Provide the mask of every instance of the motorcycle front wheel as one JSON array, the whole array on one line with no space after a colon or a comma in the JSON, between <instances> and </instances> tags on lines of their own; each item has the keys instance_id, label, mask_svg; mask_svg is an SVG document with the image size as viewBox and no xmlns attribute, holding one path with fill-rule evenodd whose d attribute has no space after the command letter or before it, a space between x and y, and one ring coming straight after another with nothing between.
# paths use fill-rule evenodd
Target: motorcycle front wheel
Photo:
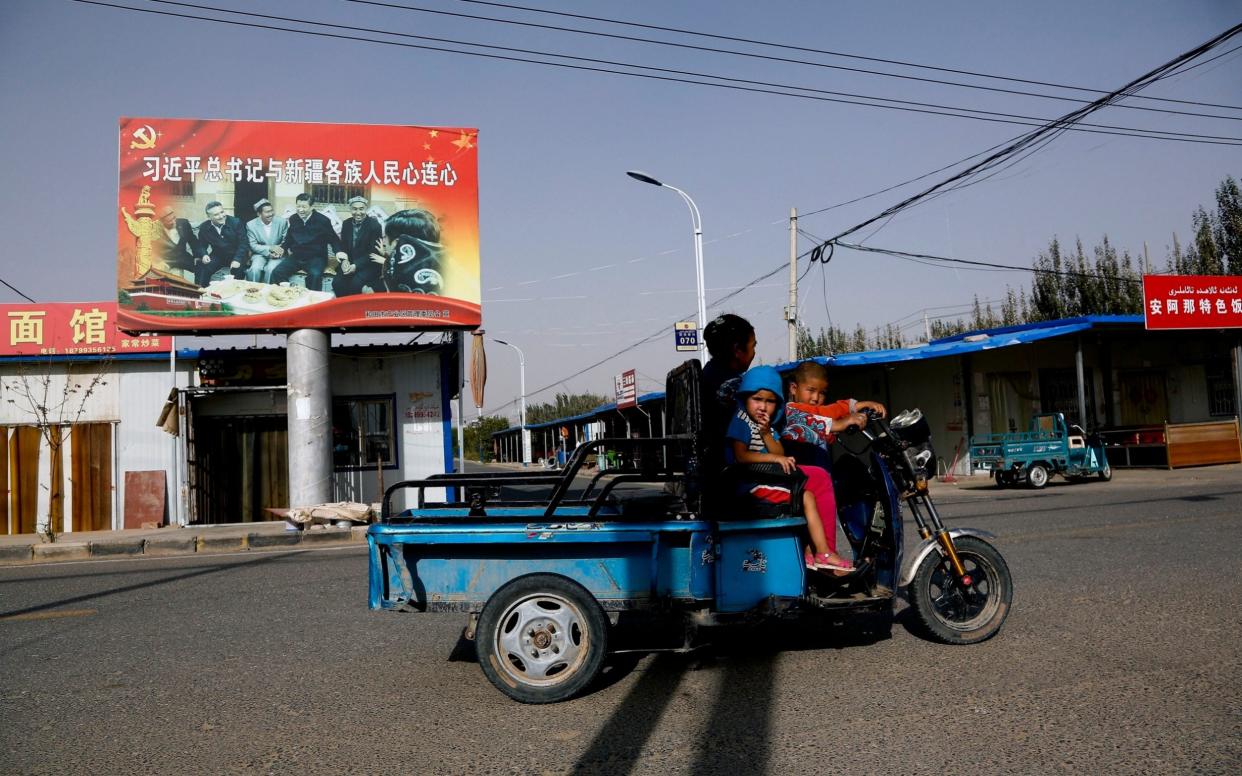
<instances>
[{"instance_id":1,"label":"motorcycle front wheel","mask_svg":"<svg viewBox=\"0 0 1242 776\"><path fill-rule=\"evenodd\" d=\"M1008 567L1000 553L988 542L974 536L960 536L954 539L955 548L970 580L968 587L953 574L949 561L938 552L931 552L922 560L907 590L908 598L919 623L932 639L948 644L962 645L978 643L994 636L1005 622L1012 600L1012 579Z\"/></svg>"}]
</instances>

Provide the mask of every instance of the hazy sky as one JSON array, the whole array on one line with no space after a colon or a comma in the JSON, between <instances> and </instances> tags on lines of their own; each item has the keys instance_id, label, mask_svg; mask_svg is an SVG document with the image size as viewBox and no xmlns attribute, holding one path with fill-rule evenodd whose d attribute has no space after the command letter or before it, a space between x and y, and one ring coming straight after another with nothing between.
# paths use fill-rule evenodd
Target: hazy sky
<instances>
[{"instance_id":1,"label":"hazy sky","mask_svg":"<svg viewBox=\"0 0 1242 776\"><path fill-rule=\"evenodd\" d=\"M116 122L123 115L466 126L479 127L483 309L486 330L525 348L530 391L567 377L559 390L610 392L613 374L635 367L647 392L674 363L672 323L695 311L692 239L688 210L674 193L631 181L623 172L639 168L689 192L703 212L709 302L788 259L788 209L810 212L878 190L983 150L1026 131L1025 127L727 90L173 18L57 0L7 0L0 7L0 170L0 206L9 216L1 277L40 301L109 299L115 291ZM811 48L1100 89L1115 88L1242 20L1237 0L998 2L629 2L525 0L525 5ZM1069 132L1017 167L984 183L950 194L852 237L882 247L1027 266L1053 236L1092 244L1106 233L1119 246L1162 266L1174 231L1187 238L1191 213L1227 174L1242 177L1242 148ZM968 89L328 0L253 2L202 0L203 5L829 90L1050 118L1069 111L1074 103ZM814 268L800 289L801 317L812 328L905 322L1003 295L1006 284L1027 285L1029 274L948 270L876 255L840 251L826 269ZM1079 93L873 64L796 50L714 41L447 0L392 0L403 5L613 32L841 65L1079 97ZM1135 103L1233 117L1224 119L1109 108L1091 117L1095 123L1242 138L1242 109ZM1242 50L1151 88L1148 95L1242 106ZM761 361L784 361L787 271L724 304L756 323ZM918 189L911 186L800 220L803 229L823 237L857 223ZM512 414L518 373L513 351L492 344L486 407ZM664 327L668 334L583 375L581 368ZM115 0L120 5L200 15L208 13L142 0ZM199 343L233 346L237 337ZM0 301L19 301L2 288Z\"/></svg>"}]
</instances>

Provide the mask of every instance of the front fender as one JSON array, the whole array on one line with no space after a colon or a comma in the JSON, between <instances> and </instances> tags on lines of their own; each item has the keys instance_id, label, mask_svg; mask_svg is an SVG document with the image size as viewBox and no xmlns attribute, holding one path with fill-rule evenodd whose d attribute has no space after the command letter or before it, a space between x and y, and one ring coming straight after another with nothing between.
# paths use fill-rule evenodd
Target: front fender
<instances>
[{"instance_id":1,"label":"front fender","mask_svg":"<svg viewBox=\"0 0 1242 776\"><path fill-rule=\"evenodd\" d=\"M905 565L899 581L898 589L903 589L910 584L917 569L927 555L932 551L940 552L940 548L935 538L930 538L921 542L911 556L909 562ZM987 540L995 540L995 535L989 532L977 529L965 528L954 528L948 530L949 537L956 539L961 536L972 536Z\"/></svg>"}]
</instances>

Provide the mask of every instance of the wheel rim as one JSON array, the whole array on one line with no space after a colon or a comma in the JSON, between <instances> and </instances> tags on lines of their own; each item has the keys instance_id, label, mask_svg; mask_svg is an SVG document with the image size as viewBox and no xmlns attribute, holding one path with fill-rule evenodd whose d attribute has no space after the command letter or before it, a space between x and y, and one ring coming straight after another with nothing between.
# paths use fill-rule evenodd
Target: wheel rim
<instances>
[{"instance_id":1,"label":"wheel rim","mask_svg":"<svg viewBox=\"0 0 1242 776\"><path fill-rule=\"evenodd\" d=\"M1029 470L1028 477L1031 483L1035 487L1041 487L1047 483L1048 476L1046 471L1041 466L1034 466Z\"/></svg>"},{"instance_id":2,"label":"wheel rim","mask_svg":"<svg viewBox=\"0 0 1242 776\"><path fill-rule=\"evenodd\" d=\"M974 630L990 621L995 615L1000 605L1000 578L996 567L984 557L958 548L958 556L973 584L965 589L949 568L947 560L941 562L931 577L928 594L938 619L952 629L962 631Z\"/></svg>"},{"instance_id":3,"label":"wheel rim","mask_svg":"<svg viewBox=\"0 0 1242 776\"><path fill-rule=\"evenodd\" d=\"M570 600L557 595L544 593L527 597L510 605L501 616L495 634L495 650L497 667L512 680L528 685L545 687L564 682L574 675L583 662L589 650L589 633L584 615Z\"/></svg>"}]
</instances>

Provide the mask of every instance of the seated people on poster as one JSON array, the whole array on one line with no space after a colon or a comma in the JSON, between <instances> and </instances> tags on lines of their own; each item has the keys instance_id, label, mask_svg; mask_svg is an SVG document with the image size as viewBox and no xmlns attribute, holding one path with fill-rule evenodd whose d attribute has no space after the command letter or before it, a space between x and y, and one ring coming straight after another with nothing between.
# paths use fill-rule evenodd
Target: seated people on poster
<instances>
[{"instance_id":1,"label":"seated people on poster","mask_svg":"<svg viewBox=\"0 0 1242 776\"><path fill-rule=\"evenodd\" d=\"M254 206L257 217L247 223L246 228L249 243L250 259L245 279L254 282L268 282L271 274L284 254L281 244L285 237L289 225L286 219L275 216L274 206L266 199L260 199Z\"/></svg>"},{"instance_id":2,"label":"seated people on poster","mask_svg":"<svg viewBox=\"0 0 1242 776\"><path fill-rule=\"evenodd\" d=\"M209 219L198 227L199 258L195 270L195 283L201 287L209 286L213 274L227 266L235 278L241 279L245 272L243 263L248 255L248 242L245 229L240 219L226 214L223 205L218 201L210 201L205 208Z\"/></svg>"},{"instance_id":3,"label":"seated people on poster","mask_svg":"<svg viewBox=\"0 0 1242 776\"><path fill-rule=\"evenodd\" d=\"M170 206L164 206L159 212L159 219L162 229L162 238L160 242L165 271L184 273L193 273L195 268L195 260L199 253L197 240L192 226L188 220L183 218L176 218L174 209Z\"/></svg>"},{"instance_id":4,"label":"seated people on poster","mask_svg":"<svg viewBox=\"0 0 1242 776\"><path fill-rule=\"evenodd\" d=\"M328 218L314 209L313 197L303 192L295 197L295 212L289 219L287 232L281 246L286 255L271 274L271 282L277 284L288 281L294 273L301 270L306 272L306 288L315 291L322 290L323 275L326 268L329 248L334 252L341 251L341 243Z\"/></svg>"},{"instance_id":5,"label":"seated people on poster","mask_svg":"<svg viewBox=\"0 0 1242 776\"><path fill-rule=\"evenodd\" d=\"M423 209L406 209L394 213L384 224L386 261L384 275L386 289L391 292L407 292L440 295L444 294L442 271L443 247L440 242L440 229L435 215Z\"/></svg>"},{"instance_id":6,"label":"seated people on poster","mask_svg":"<svg viewBox=\"0 0 1242 776\"><path fill-rule=\"evenodd\" d=\"M384 260L381 254L378 259L371 255L381 248L379 244L383 237L382 227L377 219L368 214L368 201L360 195L349 200L351 218L342 224L341 235L342 251L336 254L340 264L333 282L333 292L339 297L361 293L365 287L373 291L384 290L381 284Z\"/></svg>"}]
</instances>

